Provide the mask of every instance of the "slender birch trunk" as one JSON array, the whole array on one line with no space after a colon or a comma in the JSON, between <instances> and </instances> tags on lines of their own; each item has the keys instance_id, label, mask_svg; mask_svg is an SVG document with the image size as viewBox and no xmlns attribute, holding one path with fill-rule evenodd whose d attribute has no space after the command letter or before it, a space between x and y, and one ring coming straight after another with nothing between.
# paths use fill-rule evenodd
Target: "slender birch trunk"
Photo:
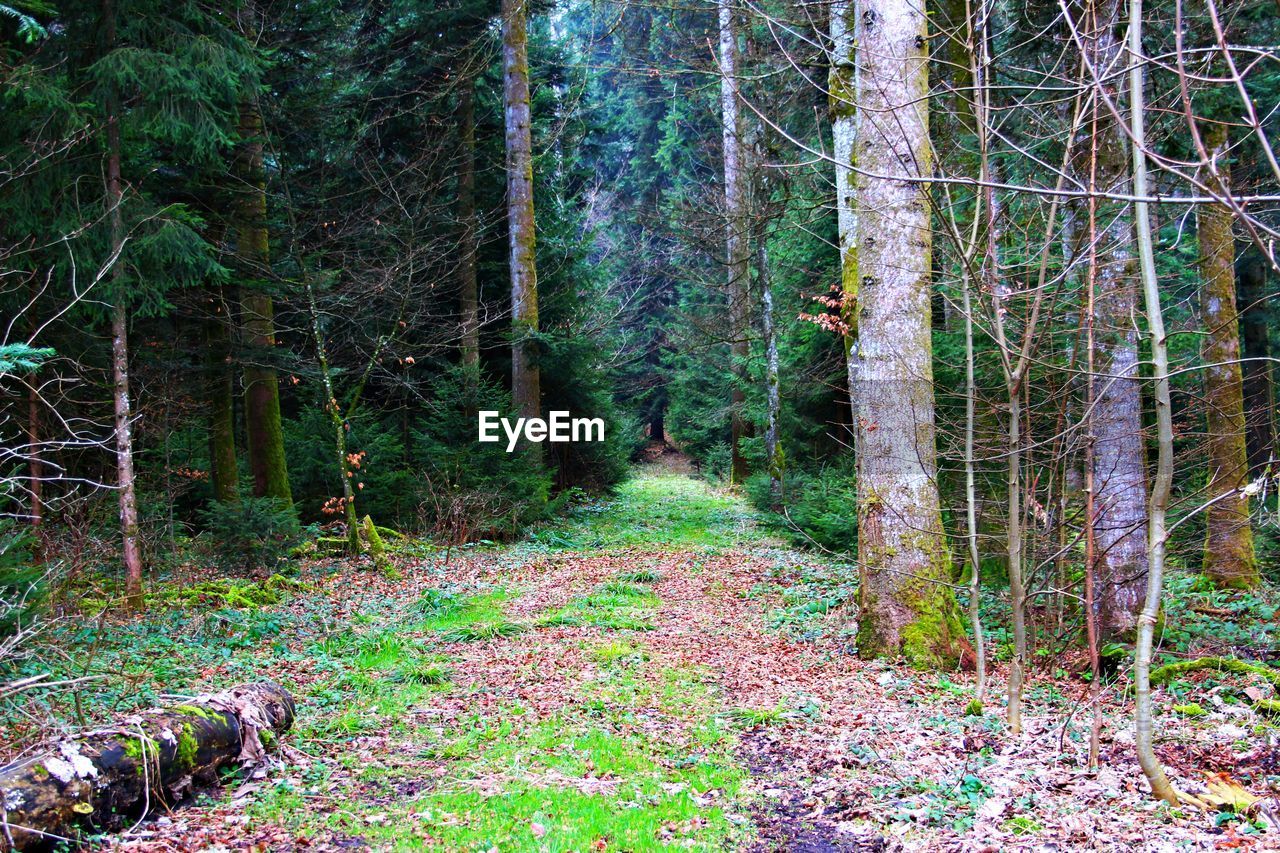
<instances>
[{"instance_id":1,"label":"slender birch trunk","mask_svg":"<svg viewBox=\"0 0 1280 853\"><path fill-rule=\"evenodd\" d=\"M856 423L857 405L855 394L857 387L857 315L856 306L859 284L856 242L857 217L855 203L855 178L852 167L857 126L854 27L854 4L849 0L833 0L830 10L829 30L831 43L828 78L829 102L832 126L838 237L841 266L842 318L845 327L844 344L847 377L852 423Z\"/></svg>"},{"instance_id":2,"label":"slender birch trunk","mask_svg":"<svg viewBox=\"0 0 1280 853\"><path fill-rule=\"evenodd\" d=\"M1205 367L1206 432L1208 437L1208 455L1206 539L1203 560L1203 572L1220 588L1254 588L1260 580L1254 553L1248 496L1242 492L1248 477L1244 401L1236 291L1231 211L1226 205L1214 204L1197 208L1203 286L1200 302L1204 334L1202 356ZM1205 129L1204 142L1213 158L1224 157L1229 140L1225 125L1213 124ZM1211 165L1209 178L1223 194L1231 191L1226 175L1216 164Z\"/></svg>"},{"instance_id":3,"label":"slender birch trunk","mask_svg":"<svg viewBox=\"0 0 1280 853\"><path fill-rule=\"evenodd\" d=\"M854 34L858 52L855 79L860 121L852 159L866 172L856 175L859 343L856 434L858 490L858 555L862 574L858 646L861 656L902 656L915 667L953 666L968 645L951 588L951 559L941 521L937 479L930 314L931 222L925 182L931 171L928 119L927 25L923 7L905 0L869 0L859 5Z\"/></svg>"},{"instance_id":4,"label":"slender birch trunk","mask_svg":"<svg viewBox=\"0 0 1280 853\"><path fill-rule=\"evenodd\" d=\"M459 251L458 277L461 330L461 364L468 369L479 369L479 329L477 272L476 261L478 249L478 225L475 213L475 177L476 155L474 94L474 77L467 73L459 83L457 111L459 142L459 156L457 196L457 214L460 228L458 245Z\"/></svg>"},{"instance_id":5,"label":"slender birch trunk","mask_svg":"<svg viewBox=\"0 0 1280 853\"><path fill-rule=\"evenodd\" d=\"M528 0L502 0L505 131L509 256L512 302L512 391L514 404L519 417L538 418L540 411L540 373L536 355L536 336L539 329L533 182L531 119L527 49ZM540 455L540 444L531 444L532 451Z\"/></svg>"},{"instance_id":6,"label":"slender birch trunk","mask_svg":"<svg viewBox=\"0 0 1280 853\"><path fill-rule=\"evenodd\" d=\"M1097 290L1094 306L1095 364L1100 376L1093 414L1094 439L1095 534L1098 550L1097 606L1100 629L1104 637L1130 634L1137 624L1147 573L1146 535L1147 502L1140 380L1138 374L1138 334L1134 319L1139 313L1138 285L1139 271L1133 248L1135 241L1133 214L1126 202L1099 202ZM1083 148L1096 150L1097 190L1131 196L1132 182L1126 156L1127 140L1108 109L1097 101L1104 95L1114 104L1121 104L1118 77L1127 61L1117 33L1121 5L1119 0L1089 0L1082 26L1084 57L1099 91L1094 105L1097 133Z\"/></svg>"},{"instance_id":7,"label":"slender birch trunk","mask_svg":"<svg viewBox=\"0 0 1280 853\"><path fill-rule=\"evenodd\" d=\"M270 264L262 117L255 101L249 99L241 103L239 132L243 141L238 164L241 186L237 215L237 255L247 275L254 278L241 286L242 333L250 361L244 367L246 437L254 496L274 498L291 506L292 498L284 447L277 370L271 362L276 344L273 298L264 287Z\"/></svg>"},{"instance_id":8,"label":"slender birch trunk","mask_svg":"<svg viewBox=\"0 0 1280 853\"><path fill-rule=\"evenodd\" d=\"M121 171L120 101L113 89L108 93L106 105L107 177L107 201L112 255L116 258L112 271L113 291L111 314L113 392L118 495L125 573L126 609L141 610L145 605L142 583L143 567L140 543L132 439L132 417L129 376L128 319L124 261L120 256L125 237L122 212L123 193ZM114 0L104 0L102 10L105 51L114 49L116 34L116 8Z\"/></svg>"},{"instance_id":9,"label":"slender birch trunk","mask_svg":"<svg viewBox=\"0 0 1280 853\"><path fill-rule=\"evenodd\" d=\"M737 30L732 0L718 0L719 24L719 70L721 82L723 165L726 229L730 348L734 381L731 396L731 482L739 484L745 481L748 472L740 441L748 434L744 413L747 361L749 357L748 324L749 311L748 292L750 257L746 192L739 98Z\"/></svg>"},{"instance_id":10,"label":"slender birch trunk","mask_svg":"<svg viewBox=\"0 0 1280 853\"><path fill-rule=\"evenodd\" d=\"M1176 806L1178 797L1154 751L1153 738L1153 712L1150 679L1154 634L1161 606L1163 574L1168 534L1166 514L1173 478L1173 435L1168 352L1147 202L1135 201L1133 207L1139 254L1142 286L1150 339L1157 424L1158 464L1151 491L1147 520L1147 572L1145 597L1137 625L1135 660L1135 720L1137 757L1155 797ZM1142 0L1129 0L1129 76L1133 182L1134 195L1141 199L1149 194L1145 145L1144 84L1142 40Z\"/></svg>"}]
</instances>

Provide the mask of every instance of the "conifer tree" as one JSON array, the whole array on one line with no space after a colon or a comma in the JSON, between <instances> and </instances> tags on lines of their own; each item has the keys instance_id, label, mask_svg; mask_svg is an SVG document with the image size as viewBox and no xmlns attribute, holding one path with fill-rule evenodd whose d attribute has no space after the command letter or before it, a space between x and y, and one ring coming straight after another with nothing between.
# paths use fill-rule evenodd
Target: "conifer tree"
<instances>
[{"instance_id":1,"label":"conifer tree","mask_svg":"<svg viewBox=\"0 0 1280 853\"><path fill-rule=\"evenodd\" d=\"M540 378L536 340L539 329L533 182L532 136L528 57L528 0L502 0L504 94L507 190L507 215L509 234L509 272L511 283L512 329L512 394L515 407L520 417L535 418L539 416L541 405Z\"/></svg>"}]
</instances>

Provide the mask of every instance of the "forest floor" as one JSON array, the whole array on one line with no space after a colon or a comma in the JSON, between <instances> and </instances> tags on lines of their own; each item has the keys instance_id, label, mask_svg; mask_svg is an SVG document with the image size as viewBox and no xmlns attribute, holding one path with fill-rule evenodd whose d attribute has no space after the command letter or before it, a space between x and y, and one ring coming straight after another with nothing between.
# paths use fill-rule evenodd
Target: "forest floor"
<instances>
[{"instance_id":1,"label":"forest floor","mask_svg":"<svg viewBox=\"0 0 1280 853\"><path fill-rule=\"evenodd\" d=\"M99 641L95 669L112 672L119 698L185 685L200 691L270 676L287 686L298 699L298 723L285 739L287 759L265 780L235 783L105 842L120 849L575 851L676 848L820 851L935 850L1210 849L1269 845L1263 825L1151 803L1134 758L1128 703L1116 690L1107 703L1101 770L1087 771L1087 685L1075 678L1036 678L1028 692L1025 734L1008 735L999 701L969 716L972 675L921 673L852 656L852 613L834 606L853 589L849 570L792 549L758 530L743 500L692 478L676 458L643 467L611 500L583 507L522 545L443 551L408 542L398 549L399 580L338 562L317 561L303 569L303 587L277 603L244 610L180 607L115 627ZM1162 755L1184 784L1220 770L1263 784L1280 770L1280 756L1260 721L1215 713L1200 718L1161 714Z\"/></svg>"}]
</instances>

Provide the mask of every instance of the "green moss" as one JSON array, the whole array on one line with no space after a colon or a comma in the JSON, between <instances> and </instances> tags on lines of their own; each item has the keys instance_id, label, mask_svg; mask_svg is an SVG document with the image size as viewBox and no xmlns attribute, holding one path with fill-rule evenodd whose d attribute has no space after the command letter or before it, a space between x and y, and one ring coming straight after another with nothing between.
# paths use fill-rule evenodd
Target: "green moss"
<instances>
[{"instance_id":1,"label":"green moss","mask_svg":"<svg viewBox=\"0 0 1280 853\"><path fill-rule=\"evenodd\" d=\"M179 768L188 769L195 766L198 749L198 743L194 735L194 730L190 723L185 723L180 730L176 756Z\"/></svg>"},{"instance_id":2,"label":"green moss","mask_svg":"<svg viewBox=\"0 0 1280 853\"><path fill-rule=\"evenodd\" d=\"M973 699L966 706L964 712L965 716L982 716L984 712L984 706L981 700Z\"/></svg>"},{"instance_id":3,"label":"green moss","mask_svg":"<svg viewBox=\"0 0 1280 853\"><path fill-rule=\"evenodd\" d=\"M136 738L126 738L119 742L124 752L127 756L135 761L140 762L143 757L143 752L140 740Z\"/></svg>"},{"instance_id":4,"label":"green moss","mask_svg":"<svg viewBox=\"0 0 1280 853\"><path fill-rule=\"evenodd\" d=\"M173 706L172 711L186 716L192 716L213 721L222 722L225 718L222 713L200 706L187 704Z\"/></svg>"},{"instance_id":5,"label":"green moss","mask_svg":"<svg viewBox=\"0 0 1280 853\"><path fill-rule=\"evenodd\" d=\"M1164 684L1178 676L1195 670L1210 669L1232 673L1257 675L1280 687L1280 672L1259 664L1253 664L1233 658L1213 657L1207 657L1188 661L1177 662L1158 667L1150 672L1150 684L1155 685Z\"/></svg>"},{"instance_id":6,"label":"green moss","mask_svg":"<svg viewBox=\"0 0 1280 853\"><path fill-rule=\"evenodd\" d=\"M1203 716L1207 713L1204 708L1197 703L1188 703L1190 704L1173 705L1173 711L1184 716L1195 717Z\"/></svg>"}]
</instances>

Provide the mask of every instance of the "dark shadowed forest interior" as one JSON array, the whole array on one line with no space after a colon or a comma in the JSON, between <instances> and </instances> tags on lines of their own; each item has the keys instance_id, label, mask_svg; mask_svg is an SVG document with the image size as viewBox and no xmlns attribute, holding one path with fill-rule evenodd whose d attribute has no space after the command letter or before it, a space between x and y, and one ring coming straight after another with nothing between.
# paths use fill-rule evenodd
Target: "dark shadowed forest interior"
<instances>
[{"instance_id":1,"label":"dark shadowed forest interior","mask_svg":"<svg viewBox=\"0 0 1280 853\"><path fill-rule=\"evenodd\" d=\"M0 0L0 850L900 851L1280 849L1280 467L1276 398L1280 349L1280 4L1264 0Z\"/></svg>"}]
</instances>

